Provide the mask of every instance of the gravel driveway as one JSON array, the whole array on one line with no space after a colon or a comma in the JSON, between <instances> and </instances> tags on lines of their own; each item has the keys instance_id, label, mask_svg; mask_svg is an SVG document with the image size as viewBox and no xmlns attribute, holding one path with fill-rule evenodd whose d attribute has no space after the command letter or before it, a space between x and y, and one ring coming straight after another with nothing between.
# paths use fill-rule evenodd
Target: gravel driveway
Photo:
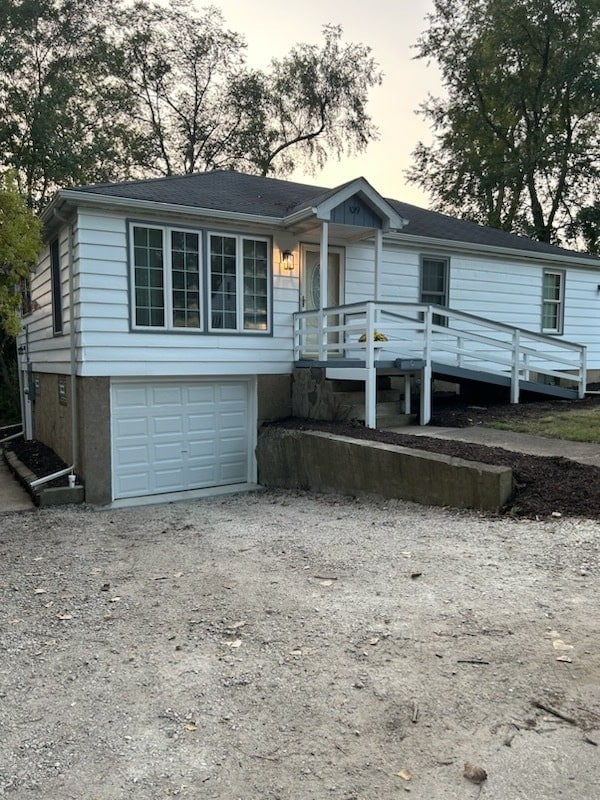
<instances>
[{"instance_id":1,"label":"gravel driveway","mask_svg":"<svg viewBox=\"0 0 600 800\"><path fill-rule=\"evenodd\" d=\"M600 797L600 599L598 593L600 523L585 520L517 521L380 500L268 492L130 510L52 509L0 516L0 589L2 602L0 664L0 794L8 797L100 800L181 798L383 800L409 795L426 800L493 798L497 800L577 800ZM477 786L462 775L465 761L487 770L487 780Z\"/></svg>"}]
</instances>

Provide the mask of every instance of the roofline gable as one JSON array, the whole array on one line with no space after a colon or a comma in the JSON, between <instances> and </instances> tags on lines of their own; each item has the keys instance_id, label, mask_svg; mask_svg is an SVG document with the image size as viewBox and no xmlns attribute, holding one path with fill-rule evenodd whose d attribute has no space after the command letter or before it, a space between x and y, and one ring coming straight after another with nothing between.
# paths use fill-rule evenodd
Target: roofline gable
<instances>
[{"instance_id":1,"label":"roofline gable","mask_svg":"<svg viewBox=\"0 0 600 800\"><path fill-rule=\"evenodd\" d=\"M323 195L321 199L315 197L310 206L294 211L283 219L286 226L295 224L309 217L314 217L323 221L330 221L333 210L357 194L373 212L383 220L383 231L394 230L400 230L408 224L408 220L401 216L386 199L371 186L365 178L359 177Z\"/></svg>"}]
</instances>

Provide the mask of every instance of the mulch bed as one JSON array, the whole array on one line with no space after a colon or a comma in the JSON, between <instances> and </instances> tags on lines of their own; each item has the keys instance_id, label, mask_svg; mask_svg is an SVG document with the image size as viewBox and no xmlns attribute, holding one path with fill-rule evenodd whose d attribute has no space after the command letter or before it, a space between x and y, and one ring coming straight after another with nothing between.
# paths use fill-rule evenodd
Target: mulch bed
<instances>
[{"instance_id":1,"label":"mulch bed","mask_svg":"<svg viewBox=\"0 0 600 800\"><path fill-rule=\"evenodd\" d=\"M16 439L6 444L6 449L12 451L27 468L38 477L43 477L65 469L69 466L50 448L36 440L25 441L21 439ZM61 487L68 486L68 479L66 475L44 484L45 487Z\"/></svg>"},{"instance_id":2,"label":"mulch bed","mask_svg":"<svg viewBox=\"0 0 600 800\"><path fill-rule=\"evenodd\" d=\"M503 513L526 518L548 518L554 512L566 516L575 516L600 519L600 468L581 464L561 457L542 457L512 452L501 448L420 436L416 437L383 430L374 430L350 423L329 423L310 420L291 419L275 424L303 430L320 430L360 439L375 441L428 451L483 463L511 467L516 485L514 496ZM432 425L448 427L466 427L503 419L530 418L573 407L590 408L597 407L600 414L600 398L590 397L580 401L565 401L556 399L510 405L503 404L467 405L458 398L438 404L432 421Z\"/></svg>"}]
</instances>

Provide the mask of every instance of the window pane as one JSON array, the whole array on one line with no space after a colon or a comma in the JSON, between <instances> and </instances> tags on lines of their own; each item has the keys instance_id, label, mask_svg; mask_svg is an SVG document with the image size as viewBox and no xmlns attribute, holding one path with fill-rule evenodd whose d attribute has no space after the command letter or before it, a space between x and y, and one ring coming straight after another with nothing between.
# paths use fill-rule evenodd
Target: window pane
<instances>
[{"instance_id":1,"label":"window pane","mask_svg":"<svg viewBox=\"0 0 600 800\"><path fill-rule=\"evenodd\" d=\"M163 249L163 230L135 226L133 230L134 252L134 273L136 312L135 316L136 324L142 326L164 326L164 296Z\"/></svg>"},{"instance_id":2,"label":"window pane","mask_svg":"<svg viewBox=\"0 0 600 800\"><path fill-rule=\"evenodd\" d=\"M232 237L216 236L210 236L210 268L211 304L211 327L218 329L237 329L237 324L236 247L236 239Z\"/></svg>"},{"instance_id":3,"label":"window pane","mask_svg":"<svg viewBox=\"0 0 600 800\"><path fill-rule=\"evenodd\" d=\"M243 239L243 254L244 296L243 300L244 320L243 324L245 330L268 330L268 265L267 242L260 240Z\"/></svg>"},{"instance_id":4,"label":"window pane","mask_svg":"<svg viewBox=\"0 0 600 800\"><path fill-rule=\"evenodd\" d=\"M199 247L199 235L194 233L185 233L173 231L171 235L171 242L172 284L173 288L172 299L173 308L172 315L172 322L175 327L189 327L198 328L200 324L199 308L200 304L199 281L200 262Z\"/></svg>"}]
</instances>

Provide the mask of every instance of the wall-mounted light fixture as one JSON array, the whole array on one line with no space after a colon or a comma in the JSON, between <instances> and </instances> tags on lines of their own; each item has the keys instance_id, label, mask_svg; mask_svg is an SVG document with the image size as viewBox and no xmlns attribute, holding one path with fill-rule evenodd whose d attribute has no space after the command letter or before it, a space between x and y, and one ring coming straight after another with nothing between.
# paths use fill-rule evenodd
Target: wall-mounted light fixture
<instances>
[{"instance_id":1,"label":"wall-mounted light fixture","mask_svg":"<svg viewBox=\"0 0 600 800\"><path fill-rule=\"evenodd\" d=\"M280 266L282 270L289 271L294 271L294 253L290 250L281 250Z\"/></svg>"}]
</instances>

